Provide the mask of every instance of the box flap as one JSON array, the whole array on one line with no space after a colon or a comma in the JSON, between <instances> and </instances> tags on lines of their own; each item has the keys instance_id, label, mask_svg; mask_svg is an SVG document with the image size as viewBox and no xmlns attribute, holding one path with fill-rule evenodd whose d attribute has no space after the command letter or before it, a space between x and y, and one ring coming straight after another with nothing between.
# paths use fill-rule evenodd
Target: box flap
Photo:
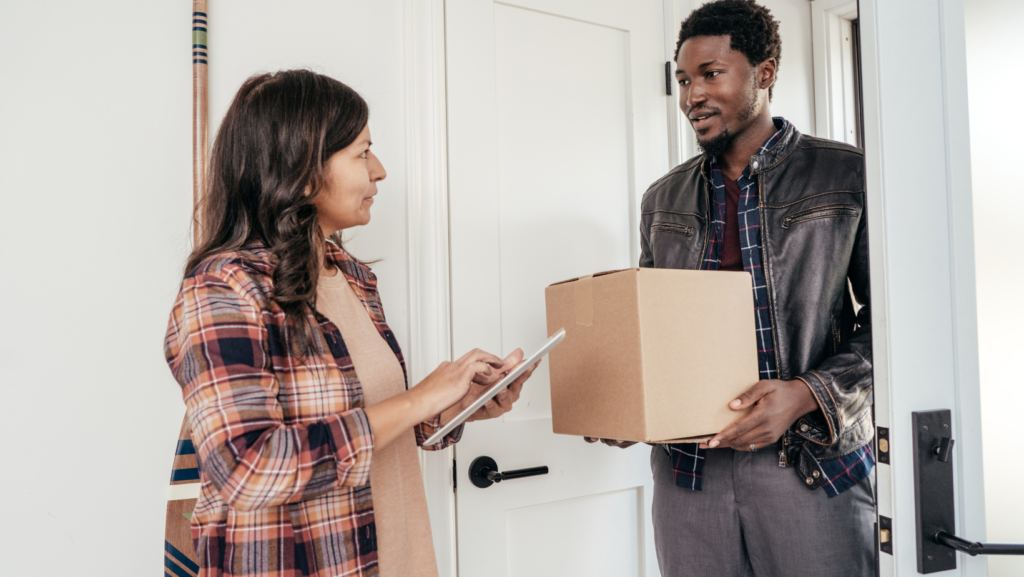
<instances>
[{"instance_id":1,"label":"box flap","mask_svg":"<svg viewBox=\"0 0 1024 577\"><path fill-rule=\"evenodd\" d=\"M627 271L640 270L636 268L627 268L625 269L616 269L595 273L586 277L577 277L561 281L556 282L549 285L549 287L575 282L583 278L596 277L608 275Z\"/></svg>"}]
</instances>

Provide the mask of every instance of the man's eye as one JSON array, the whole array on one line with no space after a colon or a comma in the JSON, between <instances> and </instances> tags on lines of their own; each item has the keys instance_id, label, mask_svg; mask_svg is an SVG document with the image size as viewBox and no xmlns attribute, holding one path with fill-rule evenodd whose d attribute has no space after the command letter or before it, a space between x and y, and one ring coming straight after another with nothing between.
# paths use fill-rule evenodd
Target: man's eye
<instances>
[{"instance_id":1,"label":"man's eye","mask_svg":"<svg viewBox=\"0 0 1024 577\"><path fill-rule=\"evenodd\" d=\"M720 74L722 72L718 71L710 71L706 73L706 77L708 78L712 78Z\"/></svg>"},{"instance_id":2,"label":"man's eye","mask_svg":"<svg viewBox=\"0 0 1024 577\"><path fill-rule=\"evenodd\" d=\"M689 84L689 80L685 79L681 79L678 81L681 86L685 86Z\"/></svg>"}]
</instances>

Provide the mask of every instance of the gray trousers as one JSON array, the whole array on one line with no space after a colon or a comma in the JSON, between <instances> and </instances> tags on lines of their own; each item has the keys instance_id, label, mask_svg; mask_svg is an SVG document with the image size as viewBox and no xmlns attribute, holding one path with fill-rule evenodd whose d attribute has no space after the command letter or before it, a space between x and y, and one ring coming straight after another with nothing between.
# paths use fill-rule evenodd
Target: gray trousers
<instances>
[{"instance_id":1,"label":"gray trousers","mask_svg":"<svg viewBox=\"0 0 1024 577\"><path fill-rule=\"evenodd\" d=\"M778 449L774 446L752 453L721 449L708 450L703 470L703 491L694 491L677 487L674 482L671 460L663 447L657 446L652 449L651 462L654 477L653 518L657 554L662 577L858 577L875 575L874 531L875 505L872 476L830 500L822 489L810 490L803 486L792 468L778 467Z\"/></svg>"}]
</instances>

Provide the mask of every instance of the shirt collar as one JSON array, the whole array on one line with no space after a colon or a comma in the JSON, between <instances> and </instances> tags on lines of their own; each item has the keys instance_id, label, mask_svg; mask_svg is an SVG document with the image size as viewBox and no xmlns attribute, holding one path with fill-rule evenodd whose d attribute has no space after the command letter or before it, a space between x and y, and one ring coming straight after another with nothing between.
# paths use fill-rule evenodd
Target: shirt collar
<instances>
[{"instance_id":1,"label":"shirt collar","mask_svg":"<svg viewBox=\"0 0 1024 577\"><path fill-rule=\"evenodd\" d=\"M782 141L790 125L784 118L780 116L772 119L777 129L775 133L766 140L759 150L758 153L751 157L743 172L742 177L748 177L767 168L772 159L768 153L778 144ZM717 168L717 156L713 156L711 159L712 168Z\"/></svg>"},{"instance_id":2,"label":"shirt collar","mask_svg":"<svg viewBox=\"0 0 1024 577\"><path fill-rule=\"evenodd\" d=\"M327 260L339 268L350 280L354 279L375 287L376 285L376 276L368 266L358 261L340 246L336 244L333 240L327 238L325 255Z\"/></svg>"}]
</instances>

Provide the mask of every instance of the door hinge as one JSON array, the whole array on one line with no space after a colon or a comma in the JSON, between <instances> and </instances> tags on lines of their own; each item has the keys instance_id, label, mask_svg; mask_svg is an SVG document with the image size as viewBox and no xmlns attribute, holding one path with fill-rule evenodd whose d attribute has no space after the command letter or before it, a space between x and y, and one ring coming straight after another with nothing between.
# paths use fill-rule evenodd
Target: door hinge
<instances>
[{"instance_id":1,"label":"door hinge","mask_svg":"<svg viewBox=\"0 0 1024 577\"><path fill-rule=\"evenodd\" d=\"M877 427L877 438L878 462L888 464L890 464L889 429L884 427Z\"/></svg>"},{"instance_id":2,"label":"door hinge","mask_svg":"<svg viewBox=\"0 0 1024 577\"><path fill-rule=\"evenodd\" d=\"M457 475L456 460L457 459L453 458L452 463L452 472L453 492L455 492L457 488Z\"/></svg>"},{"instance_id":3,"label":"door hinge","mask_svg":"<svg viewBox=\"0 0 1024 577\"><path fill-rule=\"evenodd\" d=\"M665 83L666 95L671 96L672 94L672 72L671 68L673 63L670 60L665 63Z\"/></svg>"},{"instance_id":4,"label":"door hinge","mask_svg":"<svg viewBox=\"0 0 1024 577\"><path fill-rule=\"evenodd\" d=\"M877 537L880 551L887 554L892 555L892 521L890 517L879 516L878 529L878 533Z\"/></svg>"}]
</instances>

